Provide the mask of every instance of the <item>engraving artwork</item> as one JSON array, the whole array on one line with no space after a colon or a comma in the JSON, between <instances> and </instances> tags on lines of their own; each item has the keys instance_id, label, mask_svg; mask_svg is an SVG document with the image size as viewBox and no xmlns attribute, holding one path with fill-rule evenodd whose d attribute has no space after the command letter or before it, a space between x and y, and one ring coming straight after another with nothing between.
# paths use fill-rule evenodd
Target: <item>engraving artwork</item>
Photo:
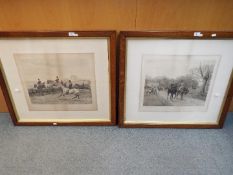
<instances>
[{"instance_id":1,"label":"engraving artwork","mask_svg":"<svg viewBox=\"0 0 233 175\"><path fill-rule=\"evenodd\" d=\"M163 109L166 111L182 111L182 107L202 107L208 105L208 98L214 82L215 74L220 56L204 56L186 55L178 56L180 55L168 56L144 55L142 61L141 93L141 110L145 111L148 109L146 107L150 107L150 110L155 111L159 107L168 107ZM169 106L174 106L170 109Z\"/></svg>"},{"instance_id":2,"label":"engraving artwork","mask_svg":"<svg viewBox=\"0 0 233 175\"><path fill-rule=\"evenodd\" d=\"M22 83L29 108L29 110L97 110L96 97L95 72L94 54L90 53L55 53L53 54L14 54L15 61L19 72L20 78Z\"/></svg>"}]
</instances>

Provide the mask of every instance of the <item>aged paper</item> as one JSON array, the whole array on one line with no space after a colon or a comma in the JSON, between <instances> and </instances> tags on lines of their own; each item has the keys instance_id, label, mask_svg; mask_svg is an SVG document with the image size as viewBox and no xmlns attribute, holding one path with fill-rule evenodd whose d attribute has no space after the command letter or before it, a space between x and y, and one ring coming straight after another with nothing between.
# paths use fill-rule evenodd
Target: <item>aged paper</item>
<instances>
[{"instance_id":1,"label":"aged paper","mask_svg":"<svg viewBox=\"0 0 233 175\"><path fill-rule=\"evenodd\" d=\"M183 56L175 55L164 56L154 55L143 55L142 62L141 87L140 110L143 111L187 111L187 109L191 111L199 110L202 111L207 109L208 104L209 100L210 92L214 83L215 75L216 70L219 62L220 56L203 56L181 55Z\"/></svg>"},{"instance_id":2,"label":"aged paper","mask_svg":"<svg viewBox=\"0 0 233 175\"><path fill-rule=\"evenodd\" d=\"M93 53L66 53L32 54L28 54L14 54L14 57L21 80L24 90L25 95L27 100L29 110L34 111L92 111L97 110L96 88L95 69L95 59Z\"/></svg>"}]
</instances>

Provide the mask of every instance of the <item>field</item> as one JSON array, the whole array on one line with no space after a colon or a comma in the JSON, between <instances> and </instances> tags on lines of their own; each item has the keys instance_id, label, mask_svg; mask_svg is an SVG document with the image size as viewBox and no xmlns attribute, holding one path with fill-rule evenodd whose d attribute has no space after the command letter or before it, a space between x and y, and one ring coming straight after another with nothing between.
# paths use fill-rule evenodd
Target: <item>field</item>
<instances>
[{"instance_id":1,"label":"field","mask_svg":"<svg viewBox=\"0 0 233 175\"><path fill-rule=\"evenodd\" d=\"M169 97L167 100L167 91L159 91L158 95L154 94L150 94L150 95L145 94L144 97L143 105L146 106L203 106L205 102L206 101L195 98L192 97L191 94L184 95L183 100L181 100L180 96L179 96L172 100Z\"/></svg>"},{"instance_id":2,"label":"field","mask_svg":"<svg viewBox=\"0 0 233 175\"><path fill-rule=\"evenodd\" d=\"M61 92L53 93L54 94L38 95L30 96L31 103L34 104L92 104L92 97L91 90L89 89L80 89L80 93L79 98L77 98L71 99L76 96L72 95L74 94L69 94L64 96L60 96L61 94Z\"/></svg>"}]
</instances>

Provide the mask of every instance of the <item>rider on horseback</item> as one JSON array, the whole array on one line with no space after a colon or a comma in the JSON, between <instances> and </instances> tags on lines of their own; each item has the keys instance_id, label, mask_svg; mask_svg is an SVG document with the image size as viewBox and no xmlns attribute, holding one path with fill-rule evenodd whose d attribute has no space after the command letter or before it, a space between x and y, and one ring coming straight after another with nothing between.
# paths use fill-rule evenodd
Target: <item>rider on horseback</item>
<instances>
[{"instance_id":1,"label":"rider on horseback","mask_svg":"<svg viewBox=\"0 0 233 175\"><path fill-rule=\"evenodd\" d=\"M58 85L59 81L59 77L57 75L55 81Z\"/></svg>"},{"instance_id":2,"label":"rider on horseback","mask_svg":"<svg viewBox=\"0 0 233 175\"><path fill-rule=\"evenodd\" d=\"M173 98L174 100L177 94L177 85L174 80L173 80L169 87L168 86L167 96L167 100L170 94L170 99L172 102Z\"/></svg>"},{"instance_id":3,"label":"rider on horseback","mask_svg":"<svg viewBox=\"0 0 233 175\"><path fill-rule=\"evenodd\" d=\"M178 91L182 91L184 89L185 85L183 81L183 79L180 83L180 85Z\"/></svg>"},{"instance_id":4,"label":"rider on horseback","mask_svg":"<svg viewBox=\"0 0 233 175\"><path fill-rule=\"evenodd\" d=\"M68 88L71 89L72 89L73 85L70 79L68 83Z\"/></svg>"},{"instance_id":5,"label":"rider on horseback","mask_svg":"<svg viewBox=\"0 0 233 175\"><path fill-rule=\"evenodd\" d=\"M38 77L37 85L40 86L41 85L41 81Z\"/></svg>"},{"instance_id":6,"label":"rider on horseback","mask_svg":"<svg viewBox=\"0 0 233 175\"><path fill-rule=\"evenodd\" d=\"M39 95L44 95L43 90L44 87L45 89L45 83L42 83L40 79L38 77L37 87L37 91Z\"/></svg>"},{"instance_id":7,"label":"rider on horseback","mask_svg":"<svg viewBox=\"0 0 233 175\"><path fill-rule=\"evenodd\" d=\"M183 95L184 95L188 94L189 90L188 89L185 85L184 81L182 80L180 83L177 93L177 97L179 94L181 96L181 100L183 100Z\"/></svg>"},{"instance_id":8,"label":"rider on horseback","mask_svg":"<svg viewBox=\"0 0 233 175\"><path fill-rule=\"evenodd\" d=\"M172 81L172 83L170 85L170 89L173 90L177 88L177 86L175 82L176 81Z\"/></svg>"}]
</instances>

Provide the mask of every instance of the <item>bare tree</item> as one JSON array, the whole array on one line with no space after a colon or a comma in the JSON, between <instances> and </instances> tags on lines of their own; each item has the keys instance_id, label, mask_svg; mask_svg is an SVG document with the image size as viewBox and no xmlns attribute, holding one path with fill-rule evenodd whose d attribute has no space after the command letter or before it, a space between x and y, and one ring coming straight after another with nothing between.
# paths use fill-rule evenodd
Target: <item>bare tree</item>
<instances>
[{"instance_id":1,"label":"bare tree","mask_svg":"<svg viewBox=\"0 0 233 175\"><path fill-rule=\"evenodd\" d=\"M208 86L211 79L214 68L214 65L212 64L204 64L200 63L199 67L192 69L192 73L196 78L201 79L203 83L202 84L201 94L204 95L206 95L208 90Z\"/></svg>"},{"instance_id":2,"label":"bare tree","mask_svg":"<svg viewBox=\"0 0 233 175\"><path fill-rule=\"evenodd\" d=\"M193 88L193 89L197 88L198 84L198 81L191 75L193 74L186 74L188 75L181 76L176 79L176 80L179 85L182 81L184 83L185 87L189 88Z\"/></svg>"}]
</instances>

